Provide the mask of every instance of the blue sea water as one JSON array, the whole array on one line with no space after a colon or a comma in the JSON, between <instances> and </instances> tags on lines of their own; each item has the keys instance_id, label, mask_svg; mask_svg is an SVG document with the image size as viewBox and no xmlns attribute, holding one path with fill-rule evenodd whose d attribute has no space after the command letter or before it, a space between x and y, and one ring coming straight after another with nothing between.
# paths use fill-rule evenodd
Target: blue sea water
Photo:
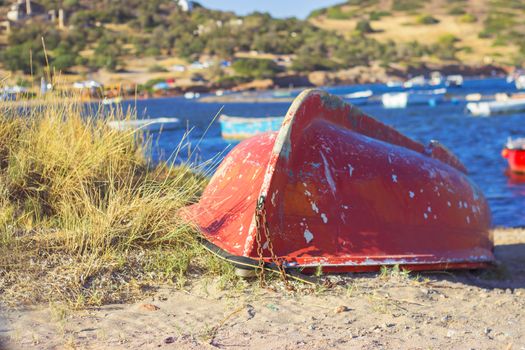
<instances>
[{"instance_id":1,"label":"blue sea water","mask_svg":"<svg viewBox=\"0 0 525 350\"><path fill-rule=\"evenodd\" d=\"M497 92L515 92L514 86L499 78L466 80L462 88L449 88L449 93L455 95L459 101L440 104L434 107L426 106L416 106L398 110L384 109L379 102L371 105L359 106L363 111L414 139L425 144L432 139L438 140L456 154L469 170L469 176L481 187L489 202L492 212L494 226L516 227L525 225L525 183L512 182L505 176L506 162L500 154L508 136L525 137L525 113L483 118L469 116L465 111L465 102L461 100L463 96L470 93L493 94ZM135 107L140 118L175 117L181 119L180 128L152 135L154 144L152 156L155 160L167 160L179 148L176 161L185 161L191 153L191 161L197 163L213 158L219 161L237 143L227 141L221 138L219 122L213 118L220 112L230 115L247 116L269 116L284 115L291 103L203 103L178 97L124 102L124 107ZM341 95L370 88L375 95L390 91L399 91L400 88L392 89L380 84L369 84L324 88L331 93ZM180 148L181 140L189 130L189 135L184 140ZM260 95L271 95L271 92L264 92ZM301 91L293 91L291 95L296 95Z\"/></svg>"}]
</instances>

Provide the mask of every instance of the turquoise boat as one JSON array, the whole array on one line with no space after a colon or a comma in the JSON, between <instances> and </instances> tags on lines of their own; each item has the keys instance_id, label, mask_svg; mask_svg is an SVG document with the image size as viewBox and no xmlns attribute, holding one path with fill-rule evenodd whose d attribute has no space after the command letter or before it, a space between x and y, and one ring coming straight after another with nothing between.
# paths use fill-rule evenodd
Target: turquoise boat
<instances>
[{"instance_id":1,"label":"turquoise boat","mask_svg":"<svg viewBox=\"0 0 525 350\"><path fill-rule=\"evenodd\" d=\"M230 139L239 140L248 138L257 134L272 131L277 131L279 130L284 119L284 117L245 117L229 116L222 114L219 119L222 137L225 139Z\"/></svg>"}]
</instances>

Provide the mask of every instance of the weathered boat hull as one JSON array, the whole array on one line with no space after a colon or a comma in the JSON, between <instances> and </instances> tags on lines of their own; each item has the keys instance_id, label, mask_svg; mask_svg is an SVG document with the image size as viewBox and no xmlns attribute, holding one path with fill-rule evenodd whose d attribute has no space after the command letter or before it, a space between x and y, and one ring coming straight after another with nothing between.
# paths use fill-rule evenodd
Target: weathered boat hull
<instances>
[{"instance_id":1,"label":"weathered boat hull","mask_svg":"<svg viewBox=\"0 0 525 350\"><path fill-rule=\"evenodd\" d=\"M324 92L311 90L302 93L294 102L287 114L280 131L259 135L242 142L226 157L209 183L199 203L189 208L185 215L197 224L207 240L227 254L245 259L259 260L258 248L262 245L262 259L271 262L269 243L264 236L258 242L255 215L257 201L262 200L275 255L288 267L322 267L326 270L341 271L376 271L380 266L399 264L411 269L474 268L484 266L493 260L489 209L482 193L466 176L466 170L454 156L436 142L426 147L409 139L396 131L365 115L357 109Z\"/></svg>"}]
</instances>

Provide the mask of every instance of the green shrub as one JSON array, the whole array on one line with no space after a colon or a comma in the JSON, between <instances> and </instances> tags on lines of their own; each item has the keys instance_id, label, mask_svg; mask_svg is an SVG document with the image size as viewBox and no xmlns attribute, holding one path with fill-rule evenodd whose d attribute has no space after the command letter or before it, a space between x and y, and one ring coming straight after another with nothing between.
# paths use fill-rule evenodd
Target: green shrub
<instances>
[{"instance_id":1,"label":"green shrub","mask_svg":"<svg viewBox=\"0 0 525 350\"><path fill-rule=\"evenodd\" d=\"M278 66L274 61L266 59L239 59L232 64L232 67L236 74L243 77L248 77L258 79L267 78L271 78L275 76L280 70Z\"/></svg>"},{"instance_id":2,"label":"green shrub","mask_svg":"<svg viewBox=\"0 0 525 350\"><path fill-rule=\"evenodd\" d=\"M477 21L477 19L474 15L470 14L465 14L460 17L459 16L459 21L463 23L473 23Z\"/></svg>"},{"instance_id":3,"label":"green shrub","mask_svg":"<svg viewBox=\"0 0 525 350\"><path fill-rule=\"evenodd\" d=\"M314 10L309 14L307 18L309 19L318 17L324 15L325 15L327 10L324 8L322 9L318 9Z\"/></svg>"},{"instance_id":4,"label":"green shrub","mask_svg":"<svg viewBox=\"0 0 525 350\"><path fill-rule=\"evenodd\" d=\"M361 20L357 22L356 27L356 31L358 31L360 33L365 33L363 34L369 33L373 33L374 31L370 24L370 22L366 20Z\"/></svg>"},{"instance_id":5,"label":"green shrub","mask_svg":"<svg viewBox=\"0 0 525 350\"><path fill-rule=\"evenodd\" d=\"M452 7L448 12L448 14L455 16L457 16L462 15L466 13L465 9L461 7Z\"/></svg>"},{"instance_id":6,"label":"green shrub","mask_svg":"<svg viewBox=\"0 0 525 350\"><path fill-rule=\"evenodd\" d=\"M494 40L492 44L492 46L496 47L499 46L506 46L508 43L507 37L497 36Z\"/></svg>"},{"instance_id":7,"label":"green shrub","mask_svg":"<svg viewBox=\"0 0 525 350\"><path fill-rule=\"evenodd\" d=\"M344 12L341 7L331 7L329 8L328 8L326 13L328 18L331 19L336 19L340 20L351 19L353 16L353 14L349 12Z\"/></svg>"},{"instance_id":8,"label":"green shrub","mask_svg":"<svg viewBox=\"0 0 525 350\"><path fill-rule=\"evenodd\" d=\"M235 75L233 76L224 76L217 79L217 84L225 88L230 88L235 86L239 84L245 83L250 81L250 78Z\"/></svg>"},{"instance_id":9,"label":"green shrub","mask_svg":"<svg viewBox=\"0 0 525 350\"><path fill-rule=\"evenodd\" d=\"M417 10L423 7L424 2L421 0L394 0L392 6L392 10L395 11L412 11Z\"/></svg>"},{"instance_id":10,"label":"green shrub","mask_svg":"<svg viewBox=\"0 0 525 350\"><path fill-rule=\"evenodd\" d=\"M495 12L497 13L492 13L488 15L484 22L484 32L489 36L493 36L496 34L501 33L514 27L516 23L512 15L507 13L499 13Z\"/></svg>"},{"instance_id":11,"label":"green shrub","mask_svg":"<svg viewBox=\"0 0 525 350\"><path fill-rule=\"evenodd\" d=\"M41 46L33 47L31 42L25 43L25 44L10 46L1 52L0 53L0 59L8 70L13 71L21 71L26 74L41 72L46 65L46 62L44 52Z\"/></svg>"},{"instance_id":12,"label":"green shrub","mask_svg":"<svg viewBox=\"0 0 525 350\"><path fill-rule=\"evenodd\" d=\"M161 65L155 64L148 68L148 72L156 73L157 72L168 72L168 69L167 69Z\"/></svg>"},{"instance_id":13,"label":"green shrub","mask_svg":"<svg viewBox=\"0 0 525 350\"><path fill-rule=\"evenodd\" d=\"M453 60L456 59L456 53L460 50L454 44L460 40L452 34L444 34L439 37L436 44L433 45L433 54L437 57L441 59Z\"/></svg>"},{"instance_id":14,"label":"green shrub","mask_svg":"<svg viewBox=\"0 0 525 350\"><path fill-rule=\"evenodd\" d=\"M430 25L439 23L439 20L430 15L419 15L416 19L416 23L419 24L426 25Z\"/></svg>"},{"instance_id":15,"label":"green shrub","mask_svg":"<svg viewBox=\"0 0 525 350\"><path fill-rule=\"evenodd\" d=\"M383 17L390 16L391 14L390 12L386 11L373 11L369 13L369 20L371 21L375 21L379 20Z\"/></svg>"}]
</instances>

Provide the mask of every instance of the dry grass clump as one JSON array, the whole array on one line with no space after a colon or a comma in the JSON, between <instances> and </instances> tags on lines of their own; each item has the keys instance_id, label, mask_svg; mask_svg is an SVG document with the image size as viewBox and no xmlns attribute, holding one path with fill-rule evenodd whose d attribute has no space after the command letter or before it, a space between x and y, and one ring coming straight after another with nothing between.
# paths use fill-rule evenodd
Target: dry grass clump
<instances>
[{"instance_id":1,"label":"dry grass clump","mask_svg":"<svg viewBox=\"0 0 525 350\"><path fill-rule=\"evenodd\" d=\"M0 102L0 300L13 304L31 303L61 300L79 307L129 299L146 291L151 281L174 281L182 286L189 271L203 271L203 265L216 272L225 267L210 257L203 257L202 250L196 242L196 232L179 218L177 213L180 208L196 200L205 183L205 177L196 174L187 166L172 167L165 164L153 166L147 156L149 142L141 132L115 131L107 126L107 119L132 118L118 109L110 112L101 108L85 113L85 106L70 98L66 100L52 100L37 106L26 107Z\"/></svg>"}]
</instances>

